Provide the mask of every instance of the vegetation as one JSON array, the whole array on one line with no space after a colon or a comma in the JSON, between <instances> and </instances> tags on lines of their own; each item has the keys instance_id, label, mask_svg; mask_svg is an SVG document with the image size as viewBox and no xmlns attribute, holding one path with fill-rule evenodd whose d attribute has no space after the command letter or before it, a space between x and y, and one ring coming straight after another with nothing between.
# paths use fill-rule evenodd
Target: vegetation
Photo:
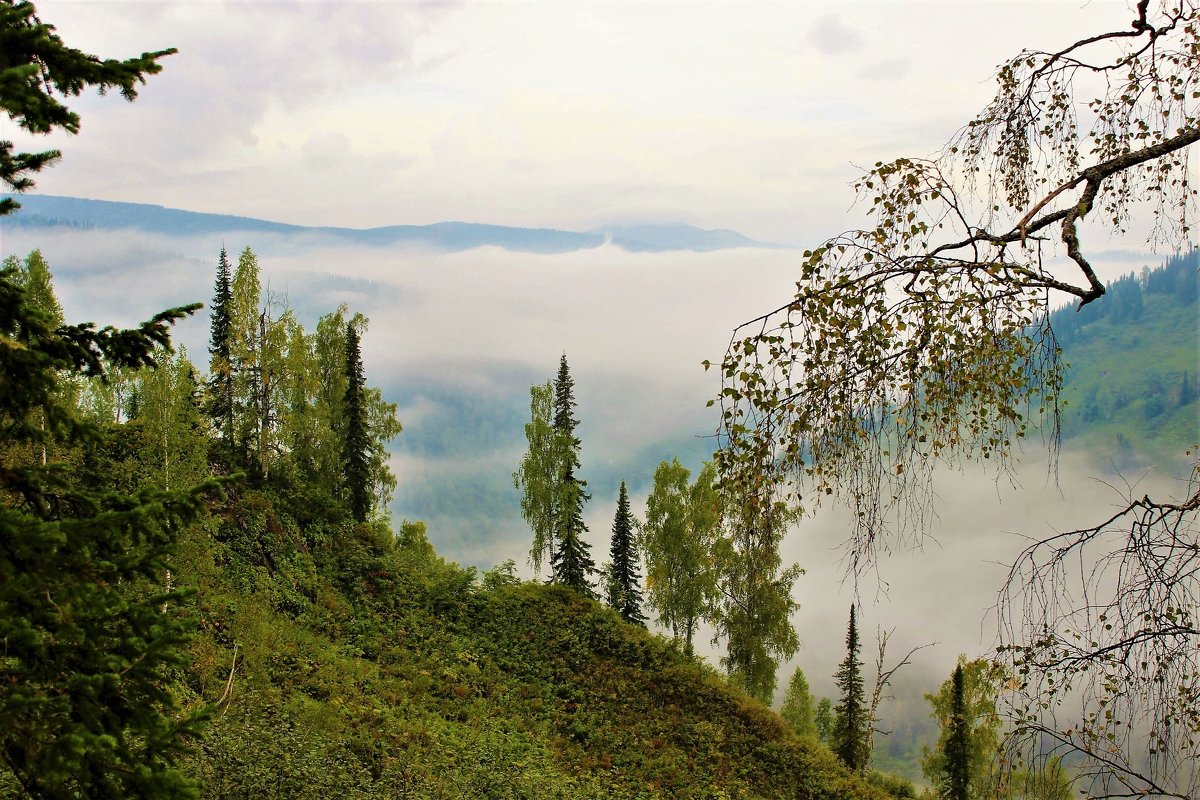
<instances>
[{"instance_id":1,"label":"vegetation","mask_svg":"<svg viewBox=\"0 0 1200 800\"><path fill-rule=\"evenodd\" d=\"M641 609L642 597L638 567L639 556L634 537L633 522L626 485L622 482L619 488L617 509L613 524L610 551L610 572L608 578L608 605L616 610L625 621L645 626L645 617Z\"/></svg>"},{"instance_id":2,"label":"vegetation","mask_svg":"<svg viewBox=\"0 0 1200 800\"><path fill-rule=\"evenodd\" d=\"M808 683L801 667L796 667L789 682L781 711L781 716L798 736L815 737L818 733L815 720L813 702Z\"/></svg>"},{"instance_id":3,"label":"vegetation","mask_svg":"<svg viewBox=\"0 0 1200 800\"><path fill-rule=\"evenodd\" d=\"M832 749L849 769L859 772L866 770L870 752L871 723L865 693L861 661L859 657L860 644L856 621L855 609L852 604L846 638L847 654L834 675L840 695L835 706L831 733L833 742Z\"/></svg>"},{"instance_id":4,"label":"vegetation","mask_svg":"<svg viewBox=\"0 0 1200 800\"><path fill-rule=\"evenodd\" d=\"M655 471L652 493L647 501L646 518L640 530L639 542L646 561L649 606L657 612L659 624L664 625L683 646L685 654L692 655L694 634L700 622L709 612L716 589L716 573L710 555L716 547L721 519L720 503L714 487L715 471L707 465L689 487L690 472L675 459L671 462L662 462Z\"/></svg>"},{"instance_id":5,"label":"vegetation","mask_svg":"<svg viewBox=\"0 0 1200 800\"><path fill-rule=\"evenodd\" d=\"M1151 240L1179 247L1186 238L1197 193L1187 176L1188 150L1200 137L1197 103L1199 21L1195 3L1141 0L1125 29L1096 32L1051 52L1021 52L999 66L994 100L935 157L878 162L856 184L876 225L831 238L806 253L793 297L736 330L721 366L722 447L717 457L723 486L732 494L811 508L828 501L848 504L855 520L849 556L852 570L866 567L880 547L922 534L932 509L934 467L973 460L1009 464L1016 443L1044 413L1055 446L1064 373L1049 303L1064 296L1083 306L1111 301L1083 250L1080 223L1095 216L1120 231L1150 203ZM1099 522L1034 543L1018 556L1002 599L1003 654L1014 676L1012 757L1038 762L1069 752L1092 765L1079 785L1094 796L1148 793L1191 798L1200 784L1200 716L1196 715L1194 677L1200 669L1200 626L1196 625L1197 514L1200 510L1200 471L1193 454L1182 500L1132 499L1124 510Z\"/></svg>"}]
</instances>

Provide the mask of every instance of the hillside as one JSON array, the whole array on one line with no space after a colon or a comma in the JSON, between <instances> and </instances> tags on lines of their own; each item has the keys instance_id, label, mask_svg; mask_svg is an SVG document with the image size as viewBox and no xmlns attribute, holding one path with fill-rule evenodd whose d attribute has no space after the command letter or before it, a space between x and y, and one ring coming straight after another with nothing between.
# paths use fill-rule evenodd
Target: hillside
<instances>
[{"instance_id":1,"label":"hillside","mask_svg":"<svg viewBox=\"0 0 1200 800\"><path fill-rule=\"evenodd\" d=\"M1056 311L1050 319L1067 361L1063 417L1063 438L1069 445L1086 451L1097 463L1124 471L1152 465L1175 466L1183 457L1184 450L1200 441L1200 271L1200 251L1169 258L1161 267L1126 276L1108 286L1109 296L1078 311L1073 306Z\"/></svg>"},{"instance_id":2,"label":"hillside","mask_svg":"<svg viewBox=\"0 0 1200 800\"><path fill-rule=\"evenodd\" d=\"M9 379L0 409L0 507L6 534L0 538L0 797L186 797L194 779L203 798L388 797L451 798L882 798L816 741L796 737L775 715L702 662L573 589L517 580L511 561L482 575L439 558L418 521L393 528L385 510L391 478L382 444L398 432L394 407L365 382L357 332L367 321L342 307L321 318L311 335L293 318L259 316L257 261L247 249L233 272L223 257L212 314L220 359L203 385L185 354L163 355L168 325L196 308L175 308L135 331L63 326L49 268L39 254L5 261L0 279L6 341L21 344L0 349Z\"/></svg>"},{"instance_id":3,"label":"hillside","mask_svg":"<svg viewBox=\"0 0 1200 800\"><path fill-rule=\"evenodd\" d=\"M875 792L847 775L828 750L792 735L775 715L735 690L710 669L683 657L669 642L622 622L615 613L560 587L517 581L503 568L480 576L442 561L425 540L423 525L405 524L397 541L379 527L341 525L321 540L314 536L317 520L299 520L265 492L241 492L217 509L212 526L188 538L180 555L180 571L198 590L192 609L200 628L190 647L194 663L180 678L189 703L214 702L230 687L225 702L216 704L206 737L187 763L212 798L297 797L300 793L343 797L584 798L725 797L870 798Z\"/></svg>"}]
</instances>

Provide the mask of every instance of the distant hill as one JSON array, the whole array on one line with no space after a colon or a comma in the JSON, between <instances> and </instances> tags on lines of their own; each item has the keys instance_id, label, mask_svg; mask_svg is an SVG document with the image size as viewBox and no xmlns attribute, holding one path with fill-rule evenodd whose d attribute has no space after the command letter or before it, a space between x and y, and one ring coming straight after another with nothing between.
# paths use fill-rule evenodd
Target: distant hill
<instances>
[{"instance_id":1,"label":"distant hill","mask_svg":"<svg viewBox=\"0 0 1200 800\"><path fill-rule=\"evenodd\" d=\"M1062 418L1064 439L1082 447L1096 459L1121 471L1151 464L1172 464L1183 456L1183 451L1200 441L1200 250L1169 258L1161 267L1125 276L1108 285L1107 296L1076 311L1075 305L1053 312L1050 320L1068 365Z\"/></svg>"},{"instance_id":2,"label":"distant hill","mask_svg":"<svg viewBox=\"0 0 1200 800\"><path fill-rule=\"evenodd\" d=\"M730 230L707 230L684 224L609 226L581 233L547 228L524 228L453 221L424 225L395 225L362 229L335 227L309 227L229 215L194 212L147 204L116 202L44 195L3 195L18 200L22 207L18 214L5 218L4 225L31 227L61 226L86 229L129 229L169 236L231 237L236 233L268 233L284 236L307 236L374 247L417 246L443 251L457 251L490 245L516 252L551 254L596 248L608 242L632 252L707 251L744 247L782 247L756 241Z\"/></svg>"}]
</instances>

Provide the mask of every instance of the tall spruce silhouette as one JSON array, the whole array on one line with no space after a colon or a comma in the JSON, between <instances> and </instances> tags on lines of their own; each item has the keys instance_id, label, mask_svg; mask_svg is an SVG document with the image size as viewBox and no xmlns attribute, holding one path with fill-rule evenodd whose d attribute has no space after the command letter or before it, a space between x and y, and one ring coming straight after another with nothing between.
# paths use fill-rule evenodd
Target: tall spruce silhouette
<instances>
[{"instance_id":1,"label":"tall spruce silhouette","mask_svg":"<svg viewBox=\"0 0 1200 800\"><path fill-rule=\"evenodd\" d=\"M574 416L575 403L573 391L574 386L565 354L561 357L559 370L554 383L555 397L554 429L557 435L563 438L568 445L568 456L563 460L562 471L557 487L560 499L556 541L551 560L553 582L568 586L589 597L595 596L591 581L596 567L590 553L590 545L582 538L587 529L583 519L583 505L591 497L586 492L586 482L577 477L576 471L580 466L579 454L581 442L574 434L579 421Z\"/></svg>"},{"instance_id":2,"label":"tall spruce silhouette","mask_svg":"<svg viewBox=\"0 0 1200 800\"><path fill-rule=\"evenodd\" d=\"M622 480L619 490L617 509L613 524L610 550L611 568L608 602L626 621L644 626L646 619L641 609L642 595L639 586L640 575L637 570L638 555L633 536L633 525L626 485Z\"/></svg>"}]
</instances>

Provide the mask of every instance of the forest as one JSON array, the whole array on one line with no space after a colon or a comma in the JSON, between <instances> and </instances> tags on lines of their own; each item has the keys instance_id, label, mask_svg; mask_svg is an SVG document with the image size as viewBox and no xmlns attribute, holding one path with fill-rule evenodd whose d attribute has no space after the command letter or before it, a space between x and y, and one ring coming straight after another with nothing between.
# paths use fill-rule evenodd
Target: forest
<instances>
[{"instance_id":1,"label":"forest","mask_svg":"<svg viewBox=\"0 0 1200 800\"><path fill-rule=\"evenodd\" d=\"M997 601L1001 640L991 658L960 656L926 700L939 734L919 754L920 783L878 768L882 710L918 646L898 656L881 630L872 675L864 661L863 602L850 602L835 697L814 697L802 668L790 673L779 713L771 709L781 662L797 654L793 586L804 569L781 559L780 543L794 524L824 501L853 511L846 559L855 576L927 518L936 465L987 460L1010 464L1022 438L1040 429L1054 448L1073 423L1124 452L1170 440L1195 435L1195 351L1169 328L1195 322L1196 251L1105 286L1080 248L1080 222L1094 209L1123 225L1141 179L1163 198L1156 219L1185 228L1192 197L1182 152L1200 137L1192 102L1199 20L1195 8L1139 2L1131 29L1079 40L1058 53L1021 54L1001 68L995 101L939 159L878 162L856 185L872 202L877 227L838 236L804 253L792 299L736 329L719 365L717 452L695 475L676 459L658 464L642 518L620 484L607 562L598 566L588 541L574 377L565 352L552 379L530 386L526 452L512 474L531 548L483 572L440 557L423 521L392 519L389 444L404 432L395 404L369 383L363 348L370 320L341 303L306 330L284 296L271 292L250 246L232 262L223 245L215 261L206 370L172 346L172 326L205 306L170 307L131 329L67 320L42 252L8 256L0 274L0 795L22 798L492 797L497 798L1037 798L1153 796L1194 800L1199 782L1196 460L1190 451L1182 499L1135 498L1104 521L1026 542ZM27 133L79 132L80 118L63 103L89 86L132 99L174 49L107 61L67 46L26 1L0 3L5 56L0 106ZM1071 96L1077 71L1122 69L1130 82L1088 103L1100 121L1087 135L1093 163L1082 164ZM60 152L19 152L0 141L0 176L17 195L0 200L0 216L20 213L19 195ZM1141 335L1171 342L1155 366L1111 381L1107 354ZM958 161L996 168L991 210L969 223ZM1109 67L1094 67L1079 54L1098 42L1133 39ZM701 624L723 648L719 669L695 653ZM1042 262L1041 246L1057 230L1067 267ZM1070 312L1050 309L1052 291L1076 298ZM536 577L519 578L516 560L528 558Z\"/></svg>"}]
</instances>

